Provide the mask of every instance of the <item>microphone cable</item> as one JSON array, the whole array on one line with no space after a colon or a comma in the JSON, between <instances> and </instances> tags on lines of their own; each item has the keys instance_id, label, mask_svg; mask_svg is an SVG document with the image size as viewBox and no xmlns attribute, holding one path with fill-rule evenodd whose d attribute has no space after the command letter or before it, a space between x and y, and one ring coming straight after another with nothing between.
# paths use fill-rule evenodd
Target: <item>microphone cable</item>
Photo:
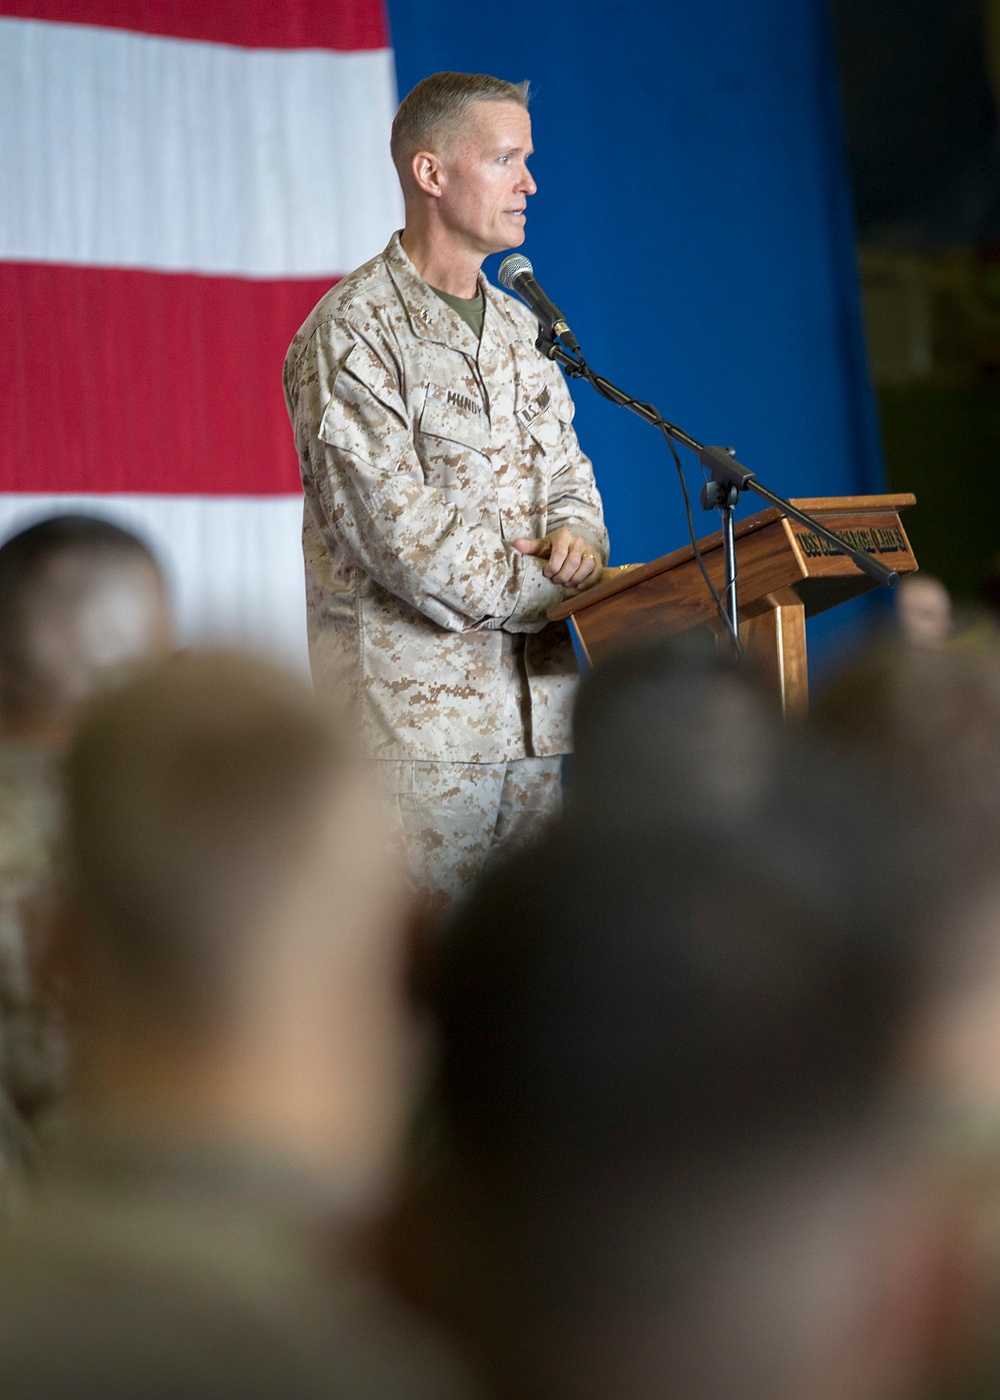
<instances>
[{"instance_id":1,"label":"microphone cable","mask_svg":"<svg viewBox=\"0 0 1000 1400\"><path fill-rule=\"evenodd\" d=\"M689 490L681 460L671 433L673 427L652 403L638 400L618 388L593 371L581 352L577 352L576 358L579 368L572 375L583 379L602 396L619 405L637 411L639 416L650 422L660 431L673 458L682 494L689 537L693 555L718 613L732 642L737 658L745 659L745 651L723 601L711 579L704 561L694 525ZM614 393L607 392L610 387Z\"/></svg>"}]
</instances>

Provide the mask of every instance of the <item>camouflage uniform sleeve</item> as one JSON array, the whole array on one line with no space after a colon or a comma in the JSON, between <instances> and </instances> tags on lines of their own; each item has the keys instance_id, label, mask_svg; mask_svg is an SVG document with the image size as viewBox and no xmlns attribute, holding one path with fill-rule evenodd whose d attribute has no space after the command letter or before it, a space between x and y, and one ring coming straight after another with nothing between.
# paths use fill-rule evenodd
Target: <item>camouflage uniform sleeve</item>
<instances>
[{"instance_id":1,"label":"camouflage uniform sleeve","mask_svg":"<svg viewBox=\"0 0 1000 1400\"><path fill-rule=\"evenodd\" d=\"M566 528L585 539L593 546L603 566L608 562L609 542L604 522L602 502L597 487L590 459L581 450L572 422L575 410L572 398L561 371L552 365L550 390L555 411L562 426L563 461L552 474L548 504L547 529L550 533L560 528Z\"/></svg>"},{"instance_id":2,"label":"camouflage uniform sleeve","mask_svg":"<svg viewBox=\"0 0 1000 1400\"><path fill-rule=\"evenodd\" d=\"M358 566L389 591L444 628L455 631L545 624L545 612L563 599L565 590L543 576L544 561L522 555L495 530L467 524L459 507L441 488L425 483L395 365L352 326L340 320L319 327L286 377L286 394L307 492L323 530L336 536Z\"/></svg>"}]
</instances>

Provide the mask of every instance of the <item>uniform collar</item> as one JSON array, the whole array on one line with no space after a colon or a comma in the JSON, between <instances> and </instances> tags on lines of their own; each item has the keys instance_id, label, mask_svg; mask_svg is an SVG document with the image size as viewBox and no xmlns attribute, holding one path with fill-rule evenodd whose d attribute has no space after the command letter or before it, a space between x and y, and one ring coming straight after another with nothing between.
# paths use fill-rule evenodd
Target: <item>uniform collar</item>
<instances>
[{"instance_id":1,"label":"uniform collar","mask_svg":"<svg viewBox=\"0 0 1000 1400\"><path fill-rule=\"evenodd\" d=\"M480 270L478 281L486 302L482 342L478 340L463 319L447 305L421 277L402 247L399 233L395 232L383 254L391 277L407 313L413 333L417 338L442 344L462 352L474 361L478 361L481 344L493 337L502 324L505 339L523 338L520 328L505 306L505 299L488 281Z\"/></svg>"}]
</instances>

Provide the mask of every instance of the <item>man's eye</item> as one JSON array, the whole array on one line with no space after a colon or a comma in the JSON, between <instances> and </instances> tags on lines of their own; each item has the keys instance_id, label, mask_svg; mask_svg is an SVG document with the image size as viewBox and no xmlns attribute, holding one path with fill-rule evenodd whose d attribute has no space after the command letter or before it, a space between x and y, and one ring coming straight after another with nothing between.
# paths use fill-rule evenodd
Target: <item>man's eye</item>
<instances>
[{"instance_id":1,"label":"man's eye","mask_svg":"<svg viewBox=\"0 0 1000 1400\"><path fill-rule=\"evenodd\" d=\"M504 155L499 158L500 163L505 164L509 163L509 156Z\"/></svg>"}]
</instances>

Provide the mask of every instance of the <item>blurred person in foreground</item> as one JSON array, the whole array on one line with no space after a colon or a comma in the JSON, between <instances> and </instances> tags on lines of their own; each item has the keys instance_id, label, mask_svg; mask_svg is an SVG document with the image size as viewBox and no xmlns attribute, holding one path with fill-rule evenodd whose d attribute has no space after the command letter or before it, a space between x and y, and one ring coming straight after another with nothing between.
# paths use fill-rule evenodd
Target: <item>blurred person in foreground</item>
<instances>
[{"instance_id":1,"label":"blurred person in foreground","mask_svg":"<svg viewBox=\"0 0 1000 1400\"><path fill-rule=\"evenodd\" d=\"M67 948L77 1000L82 1102L80 1129L33 1205L4 1238L0 1271L0 1389L5 1397L133 1397L137 1400L447 1397L457 1383L436 1349L380 1303L348 1259L348 1227L379 1198L404 1105L409 1040L400 1002L399 883L386 849L382 814L348 745L299 682L260 662L225 655L189 655L93 703L67 756L67 788L75 915Z\"/></svg>"},{"instance_id":2,"label":"blurred person in foreground","mask_svg":"<svg viewBox=\"0 0 1000 1400\"><path fill-rule=\"evenodd\" d=\"M832 681L814 708L814 722L845 746L871 770L883 773L913 803L933 841L944 895L921 920L928 931L921 1004L907 1059L910 1092L921 1105L935 1146L939 1176L959 1205L967 1251L967 1269L975 1290L968 1320L967 1359L962 1389L944 1393L995 1395L1000 1387L1000 645L994 640L974 648L934 651L905 647L874 649L859 657Z\"/></svg>"},{"instance_id":3,"label":"blurred person in foreground","mask_svg":"<svg viewBox=\"0 0 1000 1400\"><path fill-rule=\"evenodd\" d=\"M834 899L863 914L866 900L901 882L907 886L909 903L926 898L915 882L923 873L902 842L868 842L871 810L880 802L888 830L907 830L907 841L917 841L904 806L881 783L816 743L806 726L786 723L774 697L751 668L720 655L711 636L692 634L667 643L623 649L583 676L573 716L574 757L567 809L576 823L629 833L651 825L673 829L715 845L721 854L734 845L748 858L779 872L819 907Z\"/></svg>"},{"instance_id":4,"label":"blurred person in foreground","mask_svg":"<svg viewBox=\"0 0 1000 1400\"><path fill-rule=\"evenodd\" d=\"M430 999L441 1040L437 1139L428 1145L396 1224L393 1263L401 1287L452 1328L503 1400L629 1400L654 1396L693 1400L895 1400L917 1394L936 1360L951 1226L920 1180L921 1157L892 1098L895 1071L908 1028L918 959L908 930L910 906L894 846L898 828L856 771L785 726L742 671L688 645L625 652L586 676L577 701L573 790L565 818L543 842L490 875L459 913L440 949Z\"/></svg>"},{"instance_id":5,"label":"blurred person in foreground","mask_svg":"<svg viewBox=\"0 0 1000 1400\"><path fill-rule=\"evenodd\" d=\"M66 1079L65 1047L53 1005L44 988L43 968L58 899L62 829L61 762L81 705L101 690L117 685L140 668L163 658L173 646L173 627L166 587L156 559L142 540L106 520L84 515L58 515L42 520L8 539L0 549L0 1090L4 1099L0 1122L0 1161L7 1171L29 1164L36 1155L38 1127L60 1100Z\"/></svg>"},{"instance_id":6,"label":"blurred person in foreground","mask_svg":"<svg viewBox=\"0 0 1000 1400\"><path fill-rule=\"evenodd\" d=\"M789 731L774 700L757 682L754 673L722 656L709 633L691 633L664 643L624 648L584 674L574 704L572 781L566 804L572 812L606 824L671 820L700 826L721 821L747 822L760 804L789 745Z\"/></svg>"},{"instance_id":7,"label":"blurred person in foreground","mask_svg":"<svg viewBox=\"0 0 1000 1400\"><path fill-rule=\"evenodd\" d=\"M873 773L887 781L913 805L933 832L943 873L956 893L1000 872L1000 643L975 648L937 649L885 644L866 650L841 669L818 696L811 715L815 727L847 749Z\"/></svg>"},{"instance_id":8,"label":"blurred person in foreground","mask_svg":"<svg viewBox=\"0 0 1000 1400\"><path fill-rule=\"evenodd\" d=\"M502 1400L719 1400L894 1400L920 1394L935 1353L942 1295L947 1292L940 1216L921 1188L914 1145L890 1108L890 1088L911 998L912 949L883 906L815 902L781 873L746 858L738 843L717 846L665 825L607 831L569 819L540 845L491 875L460 913L442 947L434 1005L443 1045L440 1075L441 1144L396 1242L400 1274L466 1346ZM878 829L868 811L859 820L877 844Z\"/></svg>"}]
</instances>

